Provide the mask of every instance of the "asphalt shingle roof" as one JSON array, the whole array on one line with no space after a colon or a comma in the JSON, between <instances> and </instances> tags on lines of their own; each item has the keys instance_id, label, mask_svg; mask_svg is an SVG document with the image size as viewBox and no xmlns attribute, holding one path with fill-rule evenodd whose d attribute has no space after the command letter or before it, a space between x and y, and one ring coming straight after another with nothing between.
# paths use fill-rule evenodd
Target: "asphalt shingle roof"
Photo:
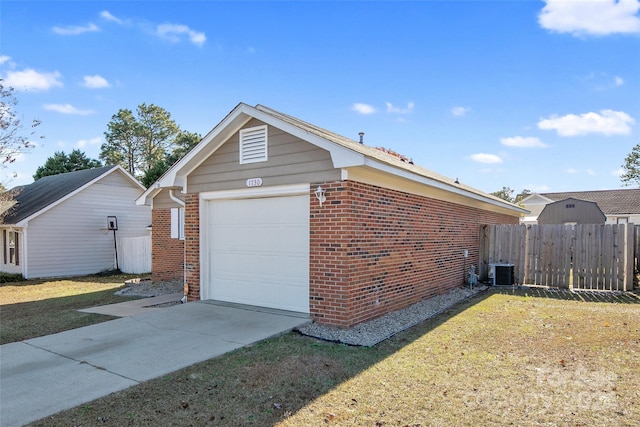
<instances>
[{"instance_id":1,"label":"asphalt shingle roof","mask_svg":"<svg viewBox=\"0 0 640 427\"><path fill-rule=\"evenodd\" d=\"M285 114L262 105L256 105L255 108L263 112L308 132L315 135L376 160L404 169L418 175L449 185L453 185L470 193L494 200L503 204L509 204L508 202L493 195L488 194L468 185L458 182L457 178L453 179L412 163L406 162L395 156L384 152L376 148L363 144L351 139L328 130L309 123L295 117Z\"/></svg>"},{"instance_id":2,"label":"asphalt shingle roof","mask_svg":"<svg viewBox=\"0 0 640 427\"><path fill-rule=\"evenodd\" d=\"M554 201L559 201L569 198L573 198L581 200L596 202L605 215L628 214L636 214L640 213L640 188L636 189L627 189L607 190L593 191L571 192L545 193L538 193Z\"/></svg>"},{"instance_id":3,"label":"asphalt shingle roof","mask_svg":"<svg viewBox=\"0 0 640 427\"><path fill-rule=\"evenodd\" d=\"M31 184L24 186L15 187L9 191L14 193L15 204L4 217L1 222L5 224L15 224L29 217L71 193L79 188L104 174L117 166L113 165L99 168L78 171L44 177Z\"/></svg>"}]
</instances>

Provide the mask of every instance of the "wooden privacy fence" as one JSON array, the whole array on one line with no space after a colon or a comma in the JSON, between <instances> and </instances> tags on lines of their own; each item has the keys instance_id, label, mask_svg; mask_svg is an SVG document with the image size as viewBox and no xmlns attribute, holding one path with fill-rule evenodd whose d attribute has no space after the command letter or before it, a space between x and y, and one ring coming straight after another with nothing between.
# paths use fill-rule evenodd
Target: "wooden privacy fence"
<instances>
[{"instance_id":1,"label":"wooden privacy fence","mask_svg":"<svg viewBox=\"0 0 640 427\"><path fill-rule=\"evenodd\" d=\"M516 283L588 290L633 290L634 271L638 264L638 256L640 227L632 224L587 224L580 225L482 225L480 233L480 259L479 274L481 279L487 279L489 263L505 263L514 265L514 278Z\"/></svg>"},{"instance_id":2,"label":"wooden privacy fence","mask_svg":"<svg viewBox=\"0 0 640 427\"><path fill-rule=\"evenodd\" d=\"M121 271L125 273L136 274L149 273L151 270L151 236L143 236L141 237L125 237L118 239L118 249L119 267Z\"/></svg>"}]
</instances>

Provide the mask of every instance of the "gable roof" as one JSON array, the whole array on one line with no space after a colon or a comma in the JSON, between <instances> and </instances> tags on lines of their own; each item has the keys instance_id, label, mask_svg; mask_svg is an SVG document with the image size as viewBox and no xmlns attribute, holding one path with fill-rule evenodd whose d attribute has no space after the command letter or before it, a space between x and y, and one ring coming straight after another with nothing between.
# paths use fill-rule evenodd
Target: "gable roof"
<instances>
[{"instance_id":1,"label":"gable roof","mask_svg":"<svg viewBox=\"0 0 640 427\"><path fill-rule=\"evenodd\" d=\"M84 187L117 170L122 172L142 189L145 189L140 183L129 175L122 167L114 165L77 171L43 177L29 185L15 187L8 192L13 193L14 205L0 222L4 224L17 224L35 215L80 191Z\"/></svg>"},{"instance_id":2,"label":"gable roof","mask_svg":"<svg viewBox=\"0 0 640 427\"><path fill-rule=\"evenodd\" d=\"M596 202L571 197L563 199L546 204L537 219L539 224L547 224L556 223L559 219L561 223L570 222L577 222L581 224L588 223L600 223L604 224L606 220L606 216L602 211ZM568 208L575 208L577 203L578 209L565 209ZM571 204L574 206L567 206Z\"/></svg>"},{"instance_id":3,"label":"gable roof","mask_svg":"<svg viewBox=\"0 0 640 427\"><path fill-rule=\"evenodd\" d=\"M258 104L254 107L240 103L193 148L188 154L175 164L161 177L137 200L137 204L149 204L151 199L163 188L186 188L186 177L252 118L257 119L328 151L331 156L334 167L342 169L353 167L365 166L406 179L502 208L520 214L528 211L492 195L488 194L422 167L406 162L395 156L291 116Z\"/></svg>"},{"instance_id":4,"label":"gable roof","mask_svg":"<svg viewBox=\"0 0 640 427\"><path fill-rule=\"evenodd\" d=\"M632 214L636 214L640 213L640 188L636 189L627 189L607 190L593 191L571 192L545 193L539 194L553 201L558 201L570 198L595 202L605 215Z\"/></svg>"}]
</instances>

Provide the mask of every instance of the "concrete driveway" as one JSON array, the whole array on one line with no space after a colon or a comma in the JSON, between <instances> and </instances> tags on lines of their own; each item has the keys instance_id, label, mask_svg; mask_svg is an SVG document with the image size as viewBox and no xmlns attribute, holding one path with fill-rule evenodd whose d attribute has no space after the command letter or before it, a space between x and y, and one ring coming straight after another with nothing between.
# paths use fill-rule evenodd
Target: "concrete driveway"
<instances>
[{"instance_id":1,"label":"concrete driveway","mask_svg":"<svg viewBox=\"0 0 640 427\"><path fill-rule=\"evenodd\" d=\"M204 301L180 305L135 315L52 335L0 346L0 427L19 426L171 372L261 340L284 333L310 321L307 317L293 313L242 306L233 306Z\"/></svg>"}]
</instances>

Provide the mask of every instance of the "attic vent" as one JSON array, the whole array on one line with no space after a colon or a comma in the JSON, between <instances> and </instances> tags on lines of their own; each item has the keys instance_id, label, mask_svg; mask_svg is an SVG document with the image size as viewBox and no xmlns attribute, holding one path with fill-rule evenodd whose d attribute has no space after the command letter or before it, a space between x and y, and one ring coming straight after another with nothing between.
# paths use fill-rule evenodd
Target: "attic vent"
<instances>
[{"instance_id":1,"label":"attic vent","mask_svg":"<svg viewBox=\"0 0 640 427\"><path fill-rule=\"evenodd\" d=\"M254 127L240 130L239 134L240 146L240 164L259 162L268 160L267 147L267 125Z\"/></svg>"}]
</instances>

